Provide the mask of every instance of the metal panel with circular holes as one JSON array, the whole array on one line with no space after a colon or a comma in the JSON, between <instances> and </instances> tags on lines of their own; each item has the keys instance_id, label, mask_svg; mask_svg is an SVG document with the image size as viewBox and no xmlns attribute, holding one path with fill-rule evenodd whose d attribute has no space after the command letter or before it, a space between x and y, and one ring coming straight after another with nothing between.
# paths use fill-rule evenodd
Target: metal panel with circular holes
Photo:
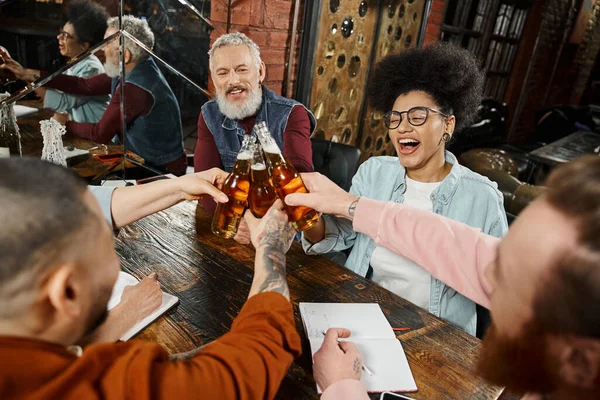
<instances>
[{"instance_id":1,"label":"metal panel with circular holes","mask_svg":"<svg viewBox=\"0 0 600 400\"><path fill-rule=\"evenodd\" d=\"M320 6L320 13L318 38L314 51L314 64L312 68L312 81L309 106L317 119L317 128L313 137L328 139L343 143L355 145L358 137L358 130L363 103L368 69L376 28L379 4L374 0L347 1L339 0L323 0Z\"/></svg>"},{"instance_id":2,"label":"metal panel with circular holes","mask_svg":"<svg viewBox=\"0 0 600 400\"><path fill-rule=\"evenodd\" d=\"M368 75L373 65L386 55L414 46L422 41L422 26L425 7L431 0L323 0L306 2L304 29L296 98L310 107L317 119L317 127L313 135L314 138L331 140L359 147L363 153L363 160L372 155L393 154L393 147L386 139L387 133L381 121L381 113L373 113L367 105L366 90Z\"/></svg>"}]
</instances>

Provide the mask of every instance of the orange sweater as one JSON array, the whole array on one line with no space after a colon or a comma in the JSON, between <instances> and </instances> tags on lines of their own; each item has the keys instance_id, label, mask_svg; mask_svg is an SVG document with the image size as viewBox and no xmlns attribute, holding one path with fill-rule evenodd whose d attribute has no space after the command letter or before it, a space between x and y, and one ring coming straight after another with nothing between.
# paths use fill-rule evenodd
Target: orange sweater
<instances>
[{"instance_id":1,"label":"orange sweater","mask_svg":"<svg viewBox=\"0 0 600 400\"><path fill-rule=\"evenodd\" d=\"M222 399L269 399L274 397L294 358L299 356L301 351L300 339L295 327L293 310L290 302L278 293L262 293L249 299L233 323L231 331L205 347L202 351L188 361L170 361L168 352L161 346L155 343L139 341L93 345L85 349L79 358L60 345L27 339L10 337L0 337L0 399L76 399L80 400L97 399L168 399L183 400L191 398Z\"/></svg>"}]
</instances>

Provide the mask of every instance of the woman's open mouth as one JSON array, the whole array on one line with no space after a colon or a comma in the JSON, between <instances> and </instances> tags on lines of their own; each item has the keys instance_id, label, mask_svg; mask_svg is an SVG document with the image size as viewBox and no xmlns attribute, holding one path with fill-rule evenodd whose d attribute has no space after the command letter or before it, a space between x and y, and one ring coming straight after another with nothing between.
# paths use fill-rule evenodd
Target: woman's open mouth
<instances>
[{"instance_id":1,"label":"woman's open mouth","mask_svg":"<svg viewBox=\"0 0 600 400\"><path fill-rule=\"evenodd\" d=\"M413 153L419 148L420 144L418 140L406 138L405 138L397 140L399 145L398 148L399 153L403 155L409 155Z\"/></svg>"}]
</instances>

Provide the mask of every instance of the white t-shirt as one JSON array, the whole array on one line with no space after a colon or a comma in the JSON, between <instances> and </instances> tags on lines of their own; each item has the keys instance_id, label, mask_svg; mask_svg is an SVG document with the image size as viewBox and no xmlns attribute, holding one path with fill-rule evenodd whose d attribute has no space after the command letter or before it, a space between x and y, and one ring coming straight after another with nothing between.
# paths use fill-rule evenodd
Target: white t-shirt
<instances>
[{"instance_id":1,"label":"white t-shirt","mask_svg":"<svg viewBox=\"0 0 600 400\"><path fill-rule=\"evenodd\" d=\"M430 297L431 275L421 267L410 260L383 247L377 246L371 256L370 264L373 269L372 280L376 283L403 298L425 309L429 309ZM406 190L403 204L429 211L433 210L431 195L441 182L427 183L419 182L406 177Z\"/></svg>"}]
</instances>

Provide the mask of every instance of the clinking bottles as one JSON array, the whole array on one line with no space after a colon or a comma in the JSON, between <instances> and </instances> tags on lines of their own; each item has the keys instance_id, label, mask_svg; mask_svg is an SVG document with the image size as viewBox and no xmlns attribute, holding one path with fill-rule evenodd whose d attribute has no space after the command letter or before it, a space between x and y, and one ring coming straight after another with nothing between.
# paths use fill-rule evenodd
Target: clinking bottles
<instances>
[{"instance_id":1,"label":"clinking bottles","mask_svg":"<svg viewBox=\"0 0 600 400\"><path fill-rule=\"evenodd\" d=\"M262 146L271 176L271 180L277 194L283 201L286 195L293 193L307 193L307 190L300 176L296 170L283 156L278 146L267 127L266 122L261 122L255 125L254 130ZM318 222L318 215L316 211L307 207L291 207L286 205L285 207L289 220L297 231L302 231L308 229Z\"/></svg>"},{"instance_id":2,"label":"clinking bottles","mask_svg":"<svg viewBox=\"0 0 600 400\"><path fill-rule=\"evenodd\" d=\"M277 195L271 181L268 173L260 144L257 143L254 147L254 154L251 169L251 182L248 200L248 206L253 215L258 218L262 218L277 199Z\"/></svg>"},{"instance_id":3,"label":"clinking bottles","mask_svg":"<svg viewBox=\"0 0 600 400\"><path fill-rule=\"evenodd\" d=\"M255 140L254 136L246 135L243 140L241 149L238 155L232 171L225 181L221 191L229 197L228 203L219 203L215 212L212 223L212 231L217 235L226 238L233 238L236 234L242 217L247 206L247 200L250 187L250 170L254 147Z\"/></svg>"}]
</instances>

